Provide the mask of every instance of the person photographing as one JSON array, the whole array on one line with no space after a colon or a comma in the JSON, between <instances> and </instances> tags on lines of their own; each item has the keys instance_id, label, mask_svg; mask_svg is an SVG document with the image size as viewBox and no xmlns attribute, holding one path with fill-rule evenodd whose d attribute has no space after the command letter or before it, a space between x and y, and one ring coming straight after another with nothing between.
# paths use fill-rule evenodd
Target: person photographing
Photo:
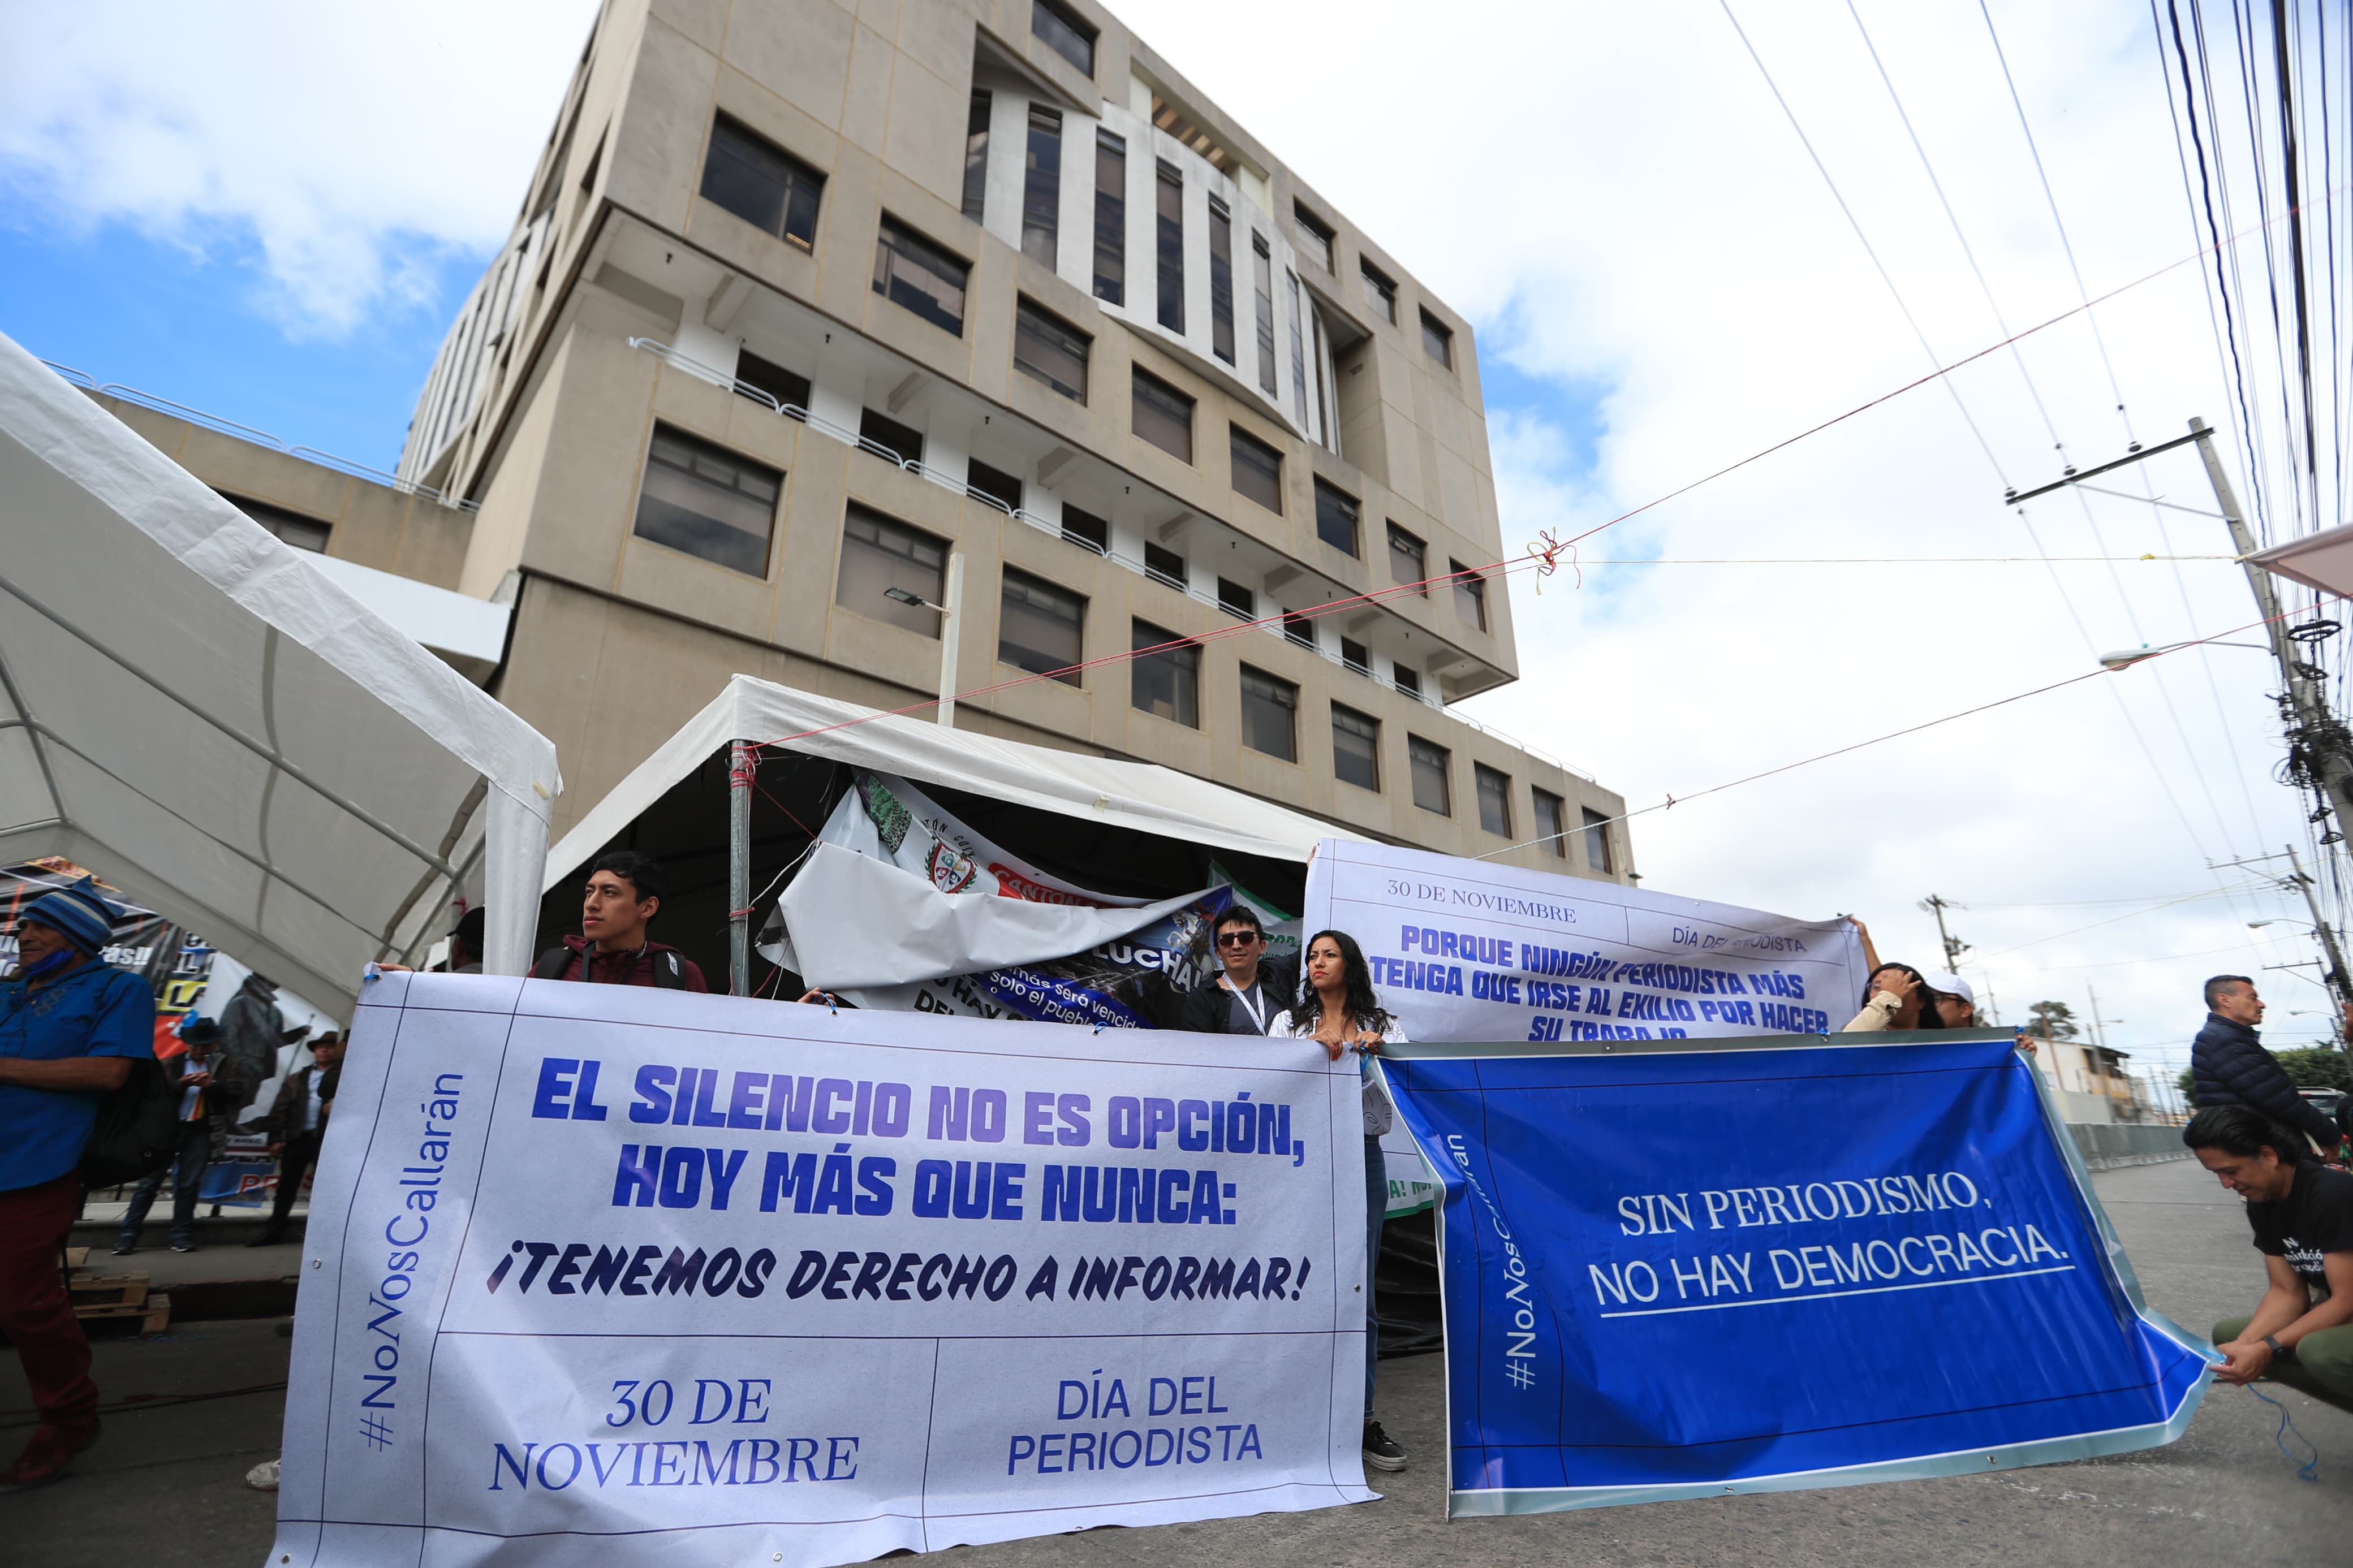
<instances>
[{"instance_id":1,"label":"person photographing","mask_svg":"<svg viewBox=\"0 0 2353 1568\"><path fill-rule=\"evenodd\" d=\"M1312 1038L1325 1047L1328 1060L1338 1061L1345 1049L1360 1052L1366 1214L1366 1386L1363 1455L1365 1464L1385 1471L1402 1471L1409 1463L1405 1450L1387 1435L1375 1412L1377 1352L1377 1272L1388 1203L1388 1180L1380 1139L1393 1125L1394 1110L1368 1061L1386 1044L1404 1043L1408 1038L1393 1016L1378 1005L1362 951L1354 939L1342 931L1324 930L1309 940L1304 963L1307 986L1297 1005L1280 1014L1266 1031L1271 1037Z\"/></svg>"}]
</instances>

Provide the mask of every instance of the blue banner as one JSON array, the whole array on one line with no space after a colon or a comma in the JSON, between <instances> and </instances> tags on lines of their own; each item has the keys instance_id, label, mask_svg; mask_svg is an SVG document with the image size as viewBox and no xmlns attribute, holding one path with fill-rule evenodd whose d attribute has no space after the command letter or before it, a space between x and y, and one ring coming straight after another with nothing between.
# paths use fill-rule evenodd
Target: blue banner
<instances>
[{"instance_id":1,"label":"blue banner","mask_svg":"<svg viewBox=\"0 0 2353 1568\"><path fill-rule=\"evenodd\" d=\"M2147 1308L2069 1139L2008 1037L1977 1032L1547 1046L1403 1046L1383 1066L1400 1114L1441 1182L1442 1282L1448 1358L1450 1514L1504 1514L2001 1469L2159 1446L2181 1435L2210 1378L2205 1343Z\"/></svg>"}]
</instances>

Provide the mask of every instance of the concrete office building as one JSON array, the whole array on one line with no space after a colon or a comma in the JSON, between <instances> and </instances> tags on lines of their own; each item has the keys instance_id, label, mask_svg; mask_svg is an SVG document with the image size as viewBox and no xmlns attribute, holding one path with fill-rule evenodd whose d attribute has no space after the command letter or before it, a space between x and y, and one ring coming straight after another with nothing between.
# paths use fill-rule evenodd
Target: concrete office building
<instances>
[{"instance_id":1,"label":"concrete office building","mask_svg":"<svg viewBox=\"0 0 2353 1568\"><path fill-rule=\"evenodd\" d=\"M1385 839L1467 856L1554 834L1517 863L1622 879L1631 867L1613 793L1450 711L1446 704L1517 679L1505 584L1474 570L1504 556L1469 325L1092 0L607 0L574 77L509 242L464 305L430 374L398 468L401 486L444 497L406 552L330 531L323 545L399 574L413 556L436 584L512 616L491 689L557 743L567 778L561 831L739 671L886 709L935 693L948 651L961 689L1064 672L961 700L956 725L1037 743L1150 761L1216 780ZM302 513L262 479L206 478L230 494Z\"/></svg>"}]
</instances>

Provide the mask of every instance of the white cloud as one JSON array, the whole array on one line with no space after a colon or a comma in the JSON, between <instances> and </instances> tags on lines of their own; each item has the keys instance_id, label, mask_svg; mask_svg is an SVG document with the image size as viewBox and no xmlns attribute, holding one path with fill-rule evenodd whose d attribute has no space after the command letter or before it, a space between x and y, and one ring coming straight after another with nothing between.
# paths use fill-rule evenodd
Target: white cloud
<instances>
[{"instance_id":1,"label":"white cloud","mask_svg":"<svg viewBox=\"0 0 2353 1568\"><path fill-rule=\"evenodd\" d=\"M590 0L472 6L444 3L360 7L282 3L207 6L164 4L0 7L0 183L12 225L84 231L116 223L200 252L252 257L257 302L294 335L343 336L377 311L430 302L433 263L450 253L485 253L504 238L594 13Z\"/></svg>"}]
</instances>

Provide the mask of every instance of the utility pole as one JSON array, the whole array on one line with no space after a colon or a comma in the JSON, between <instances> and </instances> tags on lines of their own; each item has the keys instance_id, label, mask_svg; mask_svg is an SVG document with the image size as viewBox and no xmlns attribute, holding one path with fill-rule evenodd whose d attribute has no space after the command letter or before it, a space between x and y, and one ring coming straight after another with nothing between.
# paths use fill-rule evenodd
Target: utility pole
<instances>
[{"instance_id":1,"label":"utility pole","mask_svg":"<svg viewBox=\"0 0 2353 1568\"><path fill-rule=\"evenodd\" d=\"M1933 892L1917 906L1932 913L1936 921L1948 973L1957 973L1960 954L1970 950L1970 945L1950 935L1945 921L1945 910L1953 906Z\"/></svg>"},{"instance_id":2,"label":"utility pole","mask_svg":"<svg viewBox=\"0 0 2353 1568\"><path fill-rule=\"evenodd\" d=\"M2353 1005L2353 976L2349 978L2334 929L2325 919L2316 895L2314 879L2305 872L2293 844L2284 847L2293 868L2292 879L2304 896L2314 922L2314 930L2327 963L2324 981L2337 1011L2335 1032L2340 1050L2347 1048L2346 1026L2348 1017L2348 1005Z\"/></svg>"}]
</instances>

